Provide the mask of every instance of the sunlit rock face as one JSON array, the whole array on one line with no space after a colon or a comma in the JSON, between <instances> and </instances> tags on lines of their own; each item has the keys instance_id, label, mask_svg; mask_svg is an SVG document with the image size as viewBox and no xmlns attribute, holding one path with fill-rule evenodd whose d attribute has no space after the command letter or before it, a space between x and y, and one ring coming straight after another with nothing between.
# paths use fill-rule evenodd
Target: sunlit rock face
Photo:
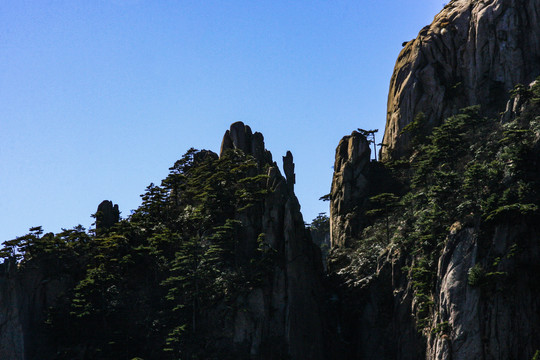
<instances>
[{"instance_id":1,"label":"sunlit rock face","mask_svg":"<svg viewBox=\"0 0 540 360\"><path fill-rule=\"evenodd\" d=\"M262 134L258 132L253 133L250 127L242 122L235 122L230 127L230 129L225 132L221 145L220 152L220 157L228 149L237 149L241 150L245 153L253 156L258 161L259 166L272 163L272 155L269 151L265 149L264 138Z\"/></svg>"},{"instance_id":2,"label":"sunlit rock face","mask_svg":"<svg viewBox=\"0 0 540 360\"><path fill-rule=\"evenodd\" d=\"M418 266L419 256L409 248L392 245L377 253L376 264L367 272L356 258L354 245L362 241L361 232L365 225L364 206L369 197L379 193L400 191L375 189L383 176L375 177L375 162L369 162L369 151L361 138L354 134L343 138L337 147L330 210L332 250L328 267L337 310L335 314L336 341L341 347L334 347L335 358L428 360L505 359L530 359L540 352L540 330L539 227L533 218L506 219L487 225L457 222L449 228L439 250L433 250L433 281L427 294L430 308L427 325L419 326L417 311L421 305L411 270ZM421 30L417 38L405 43L397 61L390 85L386 128L381 152L384 160L393 160L410 154L410 137L401 131L421 113L425 116L426 133L463 107L480 104L482 115L507 123L530 110L528 100L517 94L508 101L510 91L518 84L529 85L540 73L540 2L536 0L453 0L435 18L432 24ZM540 136L536 130L534 150L526 156L531 169L537 169L540 157ZM477 267L481 272L480 280L474 282L471 273Z\"/></svg>"},{"instance_id":3,"label":"sunlit rock face","mask_svg":"<svg viewBox=\"0 0 540 360\"><path fill-rule=\"evenodd\" d=\"M528 84L540 73L540 3L536 0L453 0L434 19L433 23L422 29L416 38L406 43L397 60L391 80L388 98L386 127L383 142L388 145L381 150L383 158L404 156L408 152L410 139L400 131L420 113L425 113L428 128L438 125L445 118L466 106L480 104L485 115L493 115L503 110L509 92L517 83Z\"/></svg>"},{"instance_id":4,"label":"sunlit rock face","mask_svg":"<svg viewBox=\"0 0 540 360\"><path fill-rule=\"evenodd\" d=\"M440 331L429 334L426 351L426 358L435 360L454 359L458 360L477 359L528 359L538 350L540 327L540 297L538 273L539 269L538 259L540 254L537 227L523 224L497 226L489 239L480 240L481 235L475 229L467 228L453 230L438 262L437 282L437 293L434 299L435 315L432 326L439 326ZM494 267L487 260L486 250L500 256L501 261L497 263L496 270L483 277L481 283L471 284L470 269L476 265L485 268ZM521 249L513 253L511 244L516 242L520 243Z\"/></svg>"},{"instance_id":5,"label":"sunlit rock face","mask_svg":"<svg viewBox=\"0 0 540 360\"><path fill-rule=\"evenodd\" d=\"M333 179L331 191L330 218L330 227L331 245L339 247L347 245L347 239L350 239L360 232L364 224L362 220L361 211L368 199L368 195L369 183L367 174L370 163L370 149L369 144L365 137L358 132L354 131L351 135L343 137L336 150Z\"/></svg>"}]
</instances>

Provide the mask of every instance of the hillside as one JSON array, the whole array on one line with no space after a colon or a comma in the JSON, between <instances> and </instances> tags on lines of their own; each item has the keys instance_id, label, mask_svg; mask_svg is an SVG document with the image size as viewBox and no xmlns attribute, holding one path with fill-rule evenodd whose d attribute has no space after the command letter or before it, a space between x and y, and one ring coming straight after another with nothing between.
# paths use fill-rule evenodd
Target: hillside
<instances>
[{"instance_id":1,"label":"hillside","mask_svg":"<svg viewBox=\"0 0 540 360\"><path fill-rule=\"evenodd\" d=\"M33 228L29 234L4 243L2 274L0 281L1 316L0 331L0 358L5 359L192 359L196 358L215 359L273 358L324 359L323 312L320 308L322 269L319 250L313 245L304 224L294 192L294 163L290 152L283 159L286 177L282 176L265 147L262 135L241 123L236 123L225 133L219 156L211 151L191 149L171 167L169 176L159 185L150 184L142 196L142 205L126 219L120 220L118 206L109 201L103 201L95 215L95 228L88 232L80 226L57 234L43 234L42 228Z\"/></svg>"},{"instance_id":2,"label":"hillside","mask_svg":"<svg viewBox=\"0 0 540 360\"><path fill-rule=\"evenodd\" d=\"M536 0L453 0L412 40L403 44L390 85L387 120L380 161L371 160L372 144L360 128L342 139L337 146L329 201L330 217L322 215L305 225L294 190L296 178L292 153L282 156L282 173L265 145L263 135L240 122L233 123L223 136L220 153L191 149L170 167L168 176L159 184L150 184L141 196L141 206L124 219L120 217L121 206L107 200L98 205L92 229L75 228L47 234L39 227L2 245L0 271L0 358L8 360L88 359L397 359L401 360L536 359L540 357L540 79L540 8Z\"/></svg>"}]
</instances>

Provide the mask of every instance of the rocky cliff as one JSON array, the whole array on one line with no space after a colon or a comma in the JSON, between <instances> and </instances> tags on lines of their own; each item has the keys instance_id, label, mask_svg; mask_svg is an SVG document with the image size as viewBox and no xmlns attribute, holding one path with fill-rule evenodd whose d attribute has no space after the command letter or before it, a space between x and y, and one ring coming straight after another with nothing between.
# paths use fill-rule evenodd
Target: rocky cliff
<instances>
[{"instance_id":1,"label":"rocky cliff","mask_svg":"<svg viewBox=\"0 0 540 360\"><path fill-rule=\"evenodd\" d=\"M235 346L244 347L253 358L272 359L289 357L293 359L324 359L326 352L323 334L324 329L323 290L321 281L322 269L319 249L312 243L309 231L305 228L300 209L300 205L293 191L295 179L293 157L289 151L283 158L283 166L286 176L282 176L270 153L265 149L263 135L255 131L253 135L248 125L237 122L225 133L220 151L221 155L228 149L241 149L256 158L260 167L266 167L267 176L266 187L269 191L261 207L252 209L238 217L246 227L242 237L252 248L256 247L258 234L264 234L265 243L277 252L276 262L272 267L272 281L266 286L252 289L249 293L238 299L238 310L234 315L234 322L226 325L227 330L220 335L226 342L232 339Z\"/></svg>"},{"instance_id":2,"label":"rocky cliff","mask_svg":"<svg viewBox=\"0 0 540 360\"><path fill-rule=\"evenodd\" d=\"M354 235L359 233L364 224L362 221L361 211L365 208L370 186L367 177L368 169L370 165L370 149L369 144L365 137L358 132L354 131L351 135L344 137L340 142L336 150L334 169L331 191L330 220L330 229L331 246L345 246L347 243L347 239L352 239Z\"/></svg>"},{"instance_id":3,"label":"rocky cliff","mask_svg":"<svg viewBox=\"0 0 540 360\"><path fill-rule=\"evenodd\" d=\"M48 339L44 325L48 308L56 304L67 287L68 277L58 277L52 278L47 276L38 268L31 268L19 272L16 261L12 260L0 264L0 359L17 360L46 358L51 355L51 350L47 343Z\"/></svg>"},{"instance_id":4,"label":"rocky cliff","mask_svg":"<svg viewBox=\"0 0 540 360\"><path fill-rule=\"evenodd\" d=\"M369 209L370 203L369 198L380 193L399 193L403 191L401 184L393 180L385 167L376 161L370 159L371 151L368 140L360 132L354 131L350 135L343 137L336 148L334 170L330 196L330 238L332 247L341 247L346 246L358 238L361 232L368 224L365 212Z\"/></svg>"},{"instance_id":5,"label":"rocky cliff","mask_svg":"<svg viewBox=\"0 0 540 360\"><path fill-rule=\"evenodd\" d=\"M6 260L0 267L0 358L4 360L126 358L156 358L259 359L326 359L327 349L323 334L325 326L321 254L305 226L294 190L295 177L293 156L289 151L283 158L284 177L265 146L263 136L238 121L224 134L219 157L211 151L191 149L172 169L172 175L164 181L166 190L151 184L143 196L143 205L127 219L120 221L118 206L104 200L97 209L95 231L87 232L81 227L56 234L42 234L41 228L5 244L1 253ZM182 331L176 354L164 349L176 333L162 330L170 323ZM206 293L186 301L204 285ZM167 284L180 284L173 292L166 288ZM214 181L212 176L223 176Z\"/></svg>"},{"instance_id":6,"label":"rocky cliff","mask_svg":"<svg viewBox=\"0 0 540 360\"><path fill-rule=\"evenodd\" d=\"M389 146L382 148L383 158L398 157L406 154L409 147L410 136L401 133L404 127L412 122L419 113L423 113L427 121L425 126L430 129L439 124L445 118L470 105L482 105L485 115L493 115L503 110L508 93L517 83L528 84L540 74L540 4L534 0L453 0L436 16L432 24L422 29L416 39L406 42L397 60L390 84L385 132L383 142Z\"/></svg>"},{"instance_id":7,"label":"rocky cliff","mask_svg":"<svg viewBox=\"0 0 540 360\"><path fill-rule=\"evenodd\" d=\"M341 334L341 341L332 348L335 358L366 359L423 359L436 360L459 359L531 359L540 348L540 319L539 312L540 300L538 228L527 224L512 225L506 224L497 227L491 237L481 240L480 230L456 224L449 235L444 249L438 260L435 285L432 298L432 317L427 331L419 328L415 314L419 305L413 279L408 272L409 266L414 267L414 260L406 254L391 250L380 253L375 272L369 273L355 273L356 282L342 282L346 268L332 269L334 285L342 283L334 289L340 310L335 314ZM477 280L471 280L471 269L481 269Z\"/></svg>"},{"instance_id":8,"label":"rocky cliff","mask_svg":"<svg viewBox=\"0 0 540 360\"><path fill-rule=\"evenodd\" d=\"M273 164L271 152L265 149L264 138L262 134L258 132L253 133L250 127L240 122L236 122L231 125L229 130L226 131L223 137L220 150L220 157L228 149L237 149L241 150L245 153L253 156L258 162L259 166L263 166L265 164Z\"/></svg>"},{"instance_id":9,"label":"rocky cliff","mask_svg":"<svg viewBox=\"0 0 540 360\"><path fill-rule=\"evenodd\" d=\"M439 360L448 359L464 360L473 358L498 359L530 359L540 347L540 297L539 266L538 261L540 254L538 228L524 220L519 224L502 224L496 227L491 237L484 244L475 228L461 228L461 224L456 224L438 262L436 295L434 299L436 315L433 320L434 331L429 335L426 358Z\"/></svg>"},{"instance_id":10,"label":"rocky cliff","mask_svg":"<svg viewBox=\"0 0 540 360\"><path fill-rule=\"evenodd\" d=\"M294 191L295 177L293 156L289 151L283 158L283 176L265 145L263 136L241 122L233 123L223 138L219 156L211 151L192 149L174 165L161 186L149 185L140 208L120 223L118 207L108 200L99 206L95 233L78 228L55 235L35 232L12 241L1 252L6 261L0 266L0 358L8 360L94 358L317 359L484 360L529 359L540 356L540 227L540 84L529 82L540 73L539 2L520 0L454 0L413 40L405 44L391 81L382 162L371 161L368 140L357 131L343 138L337 147L330 199L330 252L325 276L319 252L306 229ZM412 135L401 131L423 112L423 130L433 136L413 139L423 142L410 159L396 159L408 153ZM517 88L508 102L507 92L518 83L531 84Z\"/></svg>"},{"instance_id":11,"label":"rocky cliff","mask_svg":"<svg viewBox=\"0 0 540 360\"><path fill-rule=\"evenodd\" d=\"M115 224L119 222L120 218L120 213L119 208L117 204L113 204L110 200L103 200L98 206L97 211L95 215L96 219L96 231L99 232L106 230L110 228Z\"/></svg>"},{"instance_id":12,"label":"rocky cliff","mask_svg":"<svg viewBox=\"0 0 540 360\"><path fill-rule=\"evenodd\" d=\"M330 203L332 248L329 260L329 287L334 299L334 358L367 359L530 359L540 357L540 284L538 274L539 253L538 240L540 145L540 86L533 81L540 73L540 4L536 1L482 1L456 0L449 3L415 39L406 43L397 61L390 87L382 163L387 172L374 171L377 163L361 160L370 156L353 151L364 141L355 134L343 138L337 148ZM401 131L416 118L424 136L414 138L416 149L410 158L413 133ZM400 183L378 186L386 175ZM509 98L508 92L521 82Z\"/></svg>"}]
</instances>

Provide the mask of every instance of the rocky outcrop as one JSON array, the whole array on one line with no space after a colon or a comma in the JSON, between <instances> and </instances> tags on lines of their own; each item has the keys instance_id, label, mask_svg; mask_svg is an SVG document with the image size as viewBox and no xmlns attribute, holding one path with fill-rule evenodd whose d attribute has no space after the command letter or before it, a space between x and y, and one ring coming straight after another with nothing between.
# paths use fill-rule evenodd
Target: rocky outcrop
<instances>
[{"instance_id":1,"label":"rocky outcrop","mask_svg":"<svg viewBox=\"0 0 540 360\"><path fill-rule=\"evenodd\" d=\"M362 228L366 225L362 216L362 212L368 202L369 184L366 174L370 165L370 155L371 153L368 141L365 137L356 131L350 135L345 137L340 141L336 151L334 167L334 172L330 196L330 237L332 246L343 246L347 245L347 241L357 237Z\"/></svg>"},{"instance_id":2,"label":"rocky outcrop","mask_svg":"<svg viewBox=\"0 0 540 360\"><path fill-rule=\"evenodd\" d=\"M514 94L508 101L506 105L505 111L501 114L500 118L502 123L507 123L515 119L521 115L526 110L530 100L527 95L526 89L530 91L537 81L533 81L532 83L527 86L519 85L517 89L514 90Z\"/></svg>"},{"instance_id":3,"label":"rocky outcrop","mask_svg":"<svg viewBox=\"0 0 540 360\"><path fill-rule=\"evenodd\" d=\"M406 274L403 270L407 264L407 258L400 255L398 251L387 251L379 257L374 271L357 271L350 279L347 274L352 266L344 267L340 264L334 262L336 254L332 253L329 265L329 287L333 294L332 298L333 306L329 315L333 321L331 325L337 330L333 338L331 359L406 360L415 360L424 358L425 350L425 341L417 330L413 312L413 290Z\"/></svg>"},{"instance_id":4,"label":"rocky outcrop","mask_svg":"<svg viewBox=\"0 0 540 360\"><path fill-rule=\"evenodd\" d=\"M294 194L294 185L295 179L293 157L289 151L283 158L283 167L286 177L281 174L269 151L265 150L263 138L260 133L252 133L249 126L236 122L224 135L221 150L221 155L228 149L239 149L257 158L260 170L267 167L266 189L268 193L263 202L237 215L243 226L239 239L246 250L247 257L258 245L258 241L262 240L276 254L267 283L252 289L246 294L236 299L235 309L232 314L226 310L218 308L211 318L230 317L233 321L222 325L221 329L212 335L225 348L235 348L239 356L246 354L255 359L326 359L326 352L323 331L324 326L323 311L322 265L320 251L312 242L309 231L305 227L298 200ZM214 323L211 328L220 329Z\"/></svg>"},{"instance_id":5,"label":"rocky outcrop","mask_svg":"<svg viewBox=\"0 0 540 360\"><path fill-rule=\"evenodd\" d=\"M336 151L336 163L331 195L331 232L333 249L329 261L330 287L335 299L332 326L340 331L332 344L334 358L459 360L472 359L531 359L540 349L540 284L538 259L540 255L538 224L531 216L522 214L514 218L487 219L485 214L472 214L451 226L448 234L441 233L437 248L428 249L428 256L419 254L417 239L402 230L412 225L422 228L414 213L401 217L399 207L394 210L396 238L384 245L382 252L374 247L376 238L371 236L369 224L364 215L371 196L384 192L400 192L380 189L375 162L363 162L348 150L356 148L353 135L343 138ZM429 134L432 128L463 107L480 104L482 115L508 122L518 119L516 123L527 124L538 118L537 108L531 109L531 93L538 94L533 84L516 89L508 102L508 92L518 84L530 84L540 73L540 2L531 0L454 0L449 3L415 39L406 43L397 61L390 87L383 153L383 160L393 160L409 154L411 140L402 130L422 113L425 120L421 134ZM537 188L539 145L538 130L526 131L537 142L520 155L527 184L532 189ZM404 182L411 181L415 166L399 170ZM522 201L535 208L539 205L533 190ZM504 187L518 180L506 177ZM415 193L413 188L412 196L425 196L423 189ZM507 124L502 131L516 124ZM415 156L406 164L414 163ZM392 162L396 166L403 162Z\"/></svg>"},{"instance_id":6,"label":"rocky outcrop","mask_svg":"<svg viewBox=\"0 0 540 360\"><path fill-rule=\"evenodd\" d=\"M352 249L333 249L329 264L329 268L332 290L336 295L337 308L334 326L343 332L335 347L350 358L373 359L417 359L440 360L491 359L531 359L540 349L540 265L538 261L540 254L538 215L538 166L540 158L540 137L538 127L538 100L533 100L538 92L534 85L530 91L512 99L502 119L516 120L513 124L494 125L493 129L509 129L519 123L526 124L531 120L531 129L524 130L533 140L515 161L520 163L519 177L507 176L504 181L505 187L521 183L529 189L523 196L523 204L513 204L509 207L536 209L516 213L505 212L506 204L500 207L488 216L470 212L450 226L440 234L438 244L422 255L417 245L422 243L410 233L400 233L401 229L413 225L418 229L432 231L433 227L423 225L412 215L426 210L431 203L400 218L401 208L396 209L395 238L381 250L370 251L377 243L367 236L358 238ZM365 175L368 183L377 183L369 170ZM371 258L376 258L374 266L364 266ZM425 189L421 192L412 192L413 196L425 196ZM494 216L501 212L506 215Z\"/></svg>"},{"instance_id":7,"label":"rocky outcrop","mask_svg":"<svg viewBox=\"0 0 540 360\"><path fill-rule=\"evenodd\" d=\"M251 168L253 178L259 179L261 196L246 209L236 209L234 215L241 224L235 234L235 255L238 259L237 269L258 272L246 275L250 280L233 288L228 294L204 311L197 323L198 336L220 353L212 358L227 359L272 359L321 360L327 358L324 335L324 293L322 285L322 267L320 250L312 243L309 230L305 227L298 200L294 193L295 173L292 153L288 152L283 158L286 177L282 175L276 163L272 162L271 154L265 149L262 134L252 132L249 127L241 123L234 123L224 137L221 155L232 149L252 154L260 166ZM71 292L76 283L68 272L77 270L69 268L64 274L47 274L47 270L29 257L22 266L14 261L0 264L0 360L19 360L50 359L58 357L55 346L57 340L43 335L43 326L51 305L71 306L57 302L65 298L63 292ZM119 221L118 207L108 200L99 205L96 218L96 234L106 230ZM193 164L217 158L217 154L205 150L194 153ZM74 345L72 351L86 358L84 346L79 349ZM257 260L265 263L252 265ZM70 343L61 346L70 348Z\"/></svg>"},{"instance_id":8,"label":"rocky outcrop","mask_svg":"<svg viewBox=\"0 0 540 360\"><path fill-rule=\"evenodd\" d=\"M258 132L252 133L251 128L242 122L234 122L224 135L221 145L220 152L220 157L228 149L237 149L241 150L245 153L253 156L257 161L259 165L268 163L272 163L272 155L269 151L265 149L264 142L264 138L262 134Z\"/></svg>"},{"instance_id":9,"label":"rocky outcrop","mask_svg":"<svg viewBox=\"0 0 540 360\"><path fill-rule=\"evenodd\" d=\"M401 184L393 180L386 168L379 163L370 159L371 152L369 142L366 137L357 131L353 131L351 135L342 138L336 150L332 185L330 195L330 239L332 247L341 247L348 246L351 241L358 239L362 231L369 223L364 214L370 205L370 197L383 192L390 193L401 193L403 189Z\"/></svg>"},{"instance_id":10,"label":"rocky outcrop","mask_svg":"<svg viewBox=\"0 0 540 360\"><path fill-rule=\"evenodd\" d=\"M104 200L98 206L96 214L96 231L98 232L103 231L110 228L115 224L119 222L120 218L120 213L118 205L116 204L113 205L112 201Z\"/></svg>"},{"instance_id":11,"label":"rocky outcrop","mask_svg":"<svg viewBox=\"0 0 540 360\"><path fill-rule=\"evenodd\" d=\"M352 358L367 359L436 360L503 359L531 359L540 346L540 265L537 260L540 255L538 227L523 224L502 224L496 227L487 240L477 228L463 227L459 222L453 225L444 249L438 261L437 284L433 294L432 322L429 331L421 333L414 318L415 304L413 284L405 270L416 265L408 263L408 254L388 251L380 257L375 273L357 278L355 284L336 288L335 292L340 304L340 311L335 316L342 331L341 352ZM471 275L472 271L478 271L476 278ZM332 278L339 277L339 273L335 273ZM335 345L333 351L340 350Z\"/></svg>"},{"instance_id":12,"label":"rocky outcrop","mask_svg":"<svg viewBox=\"0 0 540 360\"><path fill-rule=\"evenodd\" d=\"M294 191L295 178L294 167L293 157L291 152L289 151L288 150L286 156L283 157L283 167L288 187L291 192Z\"/></svg>"},{"instance_id":13,"label":"rocky outcrop","mask_svg":"<svg viewBox=\"0 0 540 360\"><path fill-rule=\"evenodd\" d=\"M383 143L389 146L381 148L383 158L404 156L408 151L410 138L401 132L406 125L412 122L416 114L423 113L427 121L426 127L431 128L463 107L480 104L485 115L494 115L503 110L509 92L517 83L528 84L540 74L540 4L535 0L453 0L436 16L432 24L421 30L417 38L406 43L397 60L390 84L386 125Z\"/></svg>"}]
</instances>

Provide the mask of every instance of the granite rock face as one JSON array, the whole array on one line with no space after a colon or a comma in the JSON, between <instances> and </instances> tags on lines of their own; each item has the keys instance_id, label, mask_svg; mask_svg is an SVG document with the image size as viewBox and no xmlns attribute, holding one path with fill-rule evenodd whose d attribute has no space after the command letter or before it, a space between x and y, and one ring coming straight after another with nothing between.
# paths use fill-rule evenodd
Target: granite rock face
<instances>
[{"instance_id":1,"label":"granite rock face","mask_svg":"<svg viewBox=\"0 0 540 360\"><path fill-rule=\"evenodd\" d=\"M368 225L368 220L365 216L365 211L369 209L371 197L382 192L393 193L398 193L402 191L401 185L393 180L384 166L370 158L371 154L370 145L366 137L357 131L353 131L351 135L346 136L341 139L335 153L334 171L330 196L330 239L332 247L346 247L354 240L359 238L363 229Z\"/></svg>"},{"instance_id":2,"label":"granite rock face","mask_svg":"<svg viewBox=\"0 0 540 360\"><path fill-rule=\"evenodd\" d=\"M19 360L48 358L49 354L43 355L48 351L46 331L43 325L46 318L46 312L57 300L67 287L67 278L52 279L47 277L37 267L22 272L17 270L17 262L8 260L0 266L0 359L7 360Z\"/></svg>"},{"instance_id":3,"label":"granite rock face","mask_svg":"<svg viewBox=\"0 0 540 360\"><path fill-rule=\"evenodd\" d=\"M531 89L537 83L534 81L527 86L520 85L521 89L517 89L513 97L509 99L506 105L505 111L501 114L500 118L501 122L506 123L511 121L519 117L522 113L526 111L529 104L529 99L524 95L522 90L526 88Z\"/></svg>"},{"instance_id":4,"label":"granite rock face","mask_svg":"<svg viewBox=\"0 0 540 360\"><path fill-rule=\"evenodd\" d=\"M262 202L237 215L237 220L242 221L243 231L237 236L246 256L253 252L262 236L265 246L272 248L276 255L276 261L271 270L271 281L254 288L236 300L236 305L232 311L219 306L208 316L207 325L209 336L225 349L235 349L236 354L247 354L254 359L326 359L325 341L323 337L324 321L321 253L313 243L309 231L305 227L298 200L293 192L295 179L293 157L289 151L283 158L283 168L286 176L282 175L276 163L272 162L272 155L265 149L263 136L259 133L252 133L249 126L237 121L224 135L220 152L220 156L228 149L238 149L255 157L261 170L266 169L266 188L269 192ZM215 319L230 318L234 320L217 324Z\"/></svg>"},{"instance_id":5,"label":"granite rock face","mask_svg":"<svg viewBox=\"0 0 540 360\"><path fill-rule=\"evenodd\" d=\"M272 156L264 147L263 136L259 133L252 133L250 127L236 122L224 136L221 154L230 149L241 150L255 157L259 165L252 176L267 174L260 179L267 192L262 201L257 201L247 210L238 210L235 218L243 224L237 234L238 256L244 262L250 261L255 250L261 246L271 250L272 262L266 267L260 282L248 283L234 299L221 302L206 312L200 322L200 332L219 349L223 350L224 358L318 360L327 359L324 335L324 293L322 283L322 266L320 249L312 243L309 230L305 227L298 200L293 192L295 179L293 157L289 151L283 158L286 177L282 175L276 163L272 162ZM55 358L54 341L41 334L48 309L58 301L72 280L47 276L46 271L38 267L20 268L16 263L7 262L0 265L0 360L27 360ZM98 207L97 230L105 230L119 221L118 206L109 201L104 201ZM217 158L217 154L207 151L199 151L194 161L202 161L208 157Z\"/></svg>"},{"instance_id":6,"label":"granite rock face","mask_svg":"<svg viewBox=\"0 0 540 360\"><path fill-rule=\"evenodd\" d=\"M341 345L347 357L341 355L333 358L385 359L414 360L531 359L540 346L540 265L537 260L540 255L538 228L524 223L499 225L488 239L481 239L481 231L472 227L462 227L458 222L450 232L446 245L438 260L437 283L432 295L433 303L431 330L422 334L417 328L414 315L415 305L413 283L404 269L415 266L408 258L408 254L388 251L380 256L376 272L356 280L356 284L337 287L336 293L341 303L340 312L335 316L343 333ZM478 265L484 272L478 283L470 283L470 270ZM492 258L500 259L494 266ZM333 351L339 350L335 345Z\"/></svg>"},{"instance_id":7,"label":"granite rock face","mask_svg":"<svg viewBox=\"0 0 540 360\"><path fill-rule=\"evenodd\" d=\"M261 165L268 163L272 163L272 155L269 151L265 149L264 142L264 138L262 134L258 132L252 133L251 128L242 122L235 122L230 127L230 129L225 132L221 145L220 152L220 156L228 149L237 149L241 150L245 153L253 156L257 161Z\"/></svg>"},{"instance_id":8,"label":"granite rock face","mask_svg":"<svg viewBox=\"0 0 540 360\"><path fill-rule=\"evenodd\" d=\"M286 156L283 157L283 167L285 175L287 180L287 184L289 188L290 191L294 191L295 178L294 167L293 157L291 152L289 151L288 150Z\"/></svg>"},{"instance_id":9,"label":"granite rock face","mask_svg":"<svg viewBox=\"0 0 540 360\"><path fill-rule=\"evenodd\" d=\"M370 165L370 156L371 152L367 139L359 133L355 131L350 135L342 138L336 150L334 169L330 198L330 240L333 247L338 247L347 245L347 239L355 237L361 230L364 224L362 217L362 211L368 199L369 187L369 183L366 174Z\"/></svg>"},{"instance_id":10,"label":"granite rock face","mask_svg":"<svg viewBox=\"0 0 540 360\"><path fill-rule=\"evenodd\" d=\"M329 266L336 306L332 326L340 331L332 347L334 358L459 360L472 359L531 359L540 347L540 283L538 259L540 255L538 224L530 218L503 219L488 226L470 222L465 225L458 222L451 226L446 238L432 260L433 281L426 293L429 313L427 326L416 319L422 306L412 269L418 266L420 258L408 248L393 244L371 253L377 260L369 266L362 266L370 258L362 258L363 249L359 246L346 249L350 243L359 244L366 221L363 210L370 196L389 191L381 189L374 162L362 161L362 155L354 157L355 144L353 134L342 139L337 148L330 207L332 250ZM382 150L383 160L393 160L409 154L411 139L401 131L421 112L426 117L424 134L464 107L480 104L482 115L500 119L504 124L524 115L530 117L528 99L521 96L518 90L508 102L508 92L518 84L530 84L540 73L540 2L531 0L453 0L435 18L433 23L421 30L417 38L406 43L397 61L390 87L386 128L383 143L388 144ZM534 154L527 154L526 162L537 165L540 152L540 137L536 131ZM538 175L531 169L531 179ZM470 273L479 273L476 280ZM408 225L403 221L397 227Z\"/></svg>"},{"instance_id":11,"label":"granite rock face","mask_svg":"<svg viewBox=\"0 0 540 360\"><path fill-rule=\"evenodd\" d=\"M496 265L487 262L477 231L472 228L459 229L449 236L449 240L439 260L437 292L435 299L435 312L434 325L444 324L440 331L429 336L427 350L427 358L439 360L449 359L460 360L475 358L498 359L530 359L540 345L540 290L538 277L540 249L537 240L539 235L534 228L524 224L508 225L497 226L491 238L489 250L499 260ZM479 282L471 283L469 273L474 266L486 270ZM520 243L519 248L510 244Z\"/></svg>"},{"instance_id":12,"label":"granite rock face","mask_svg":"<svg viewBox=\"0 0 540 360\"><path fill-rule=\"evenodd\" d=\"M433 23L422 29L416 38L406 43L397 60L390 84L385 132L383 142L388 145L381 150L383 158L404 156L409 148L409 137L400 131L420 113L425 113L428 128L438 125L444 119L464 107L479 104L486 115L494 115L503 110L509 92L517 83L528 84L540 74L540 3L535 0L453 0L435 17Z\"/></svg>"}]
</instances>

